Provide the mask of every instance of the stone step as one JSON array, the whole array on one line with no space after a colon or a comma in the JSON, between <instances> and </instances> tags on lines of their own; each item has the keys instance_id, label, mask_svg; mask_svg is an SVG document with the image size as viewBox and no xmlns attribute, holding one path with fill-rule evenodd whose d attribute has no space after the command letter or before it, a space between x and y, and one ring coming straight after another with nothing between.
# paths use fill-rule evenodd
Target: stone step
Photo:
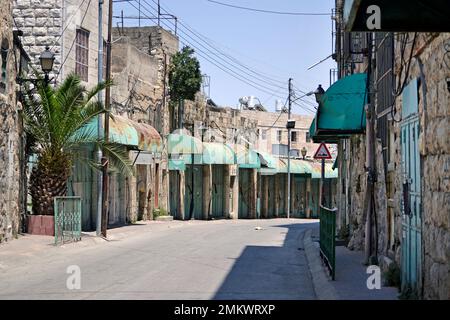
<instances>
[{"instance_id":1,"label":"stone step","mask_svg":"<svg viewBox=\"0 0 450 320\"><path fill-rule=\"evenodd\" d=\"M154 220L159 221L173 221L173 216L159 216Z\"/></svg>"}]
</instances>

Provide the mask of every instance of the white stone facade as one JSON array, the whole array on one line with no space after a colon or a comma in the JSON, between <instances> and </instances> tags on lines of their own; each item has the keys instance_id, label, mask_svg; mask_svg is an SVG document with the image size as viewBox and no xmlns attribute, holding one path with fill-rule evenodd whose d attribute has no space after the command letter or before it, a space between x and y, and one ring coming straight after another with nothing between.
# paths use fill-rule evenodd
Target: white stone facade
<instances>
[{"instance_id":1,"label":"white stone facade","mask_svg":"<svg viewBox=\"0 0 450 320\"><path fill-rule=\"evenodd\" d=\"M98 75L98 9L98 1L88 0L14 0L13 16L15 23L15 28L20 29L24 33L22 40L24 47L36 69L40 72L39 57L47 45L55 54L54 70L52 76L59 82L66 76L75 70L76 47L74 43L77 29L81 28L89 32L89 57L87 86L91 87L97 83ZM107 34L108 2L103 2L103 38L106 42Z\"/></svg>"}]
</instances>

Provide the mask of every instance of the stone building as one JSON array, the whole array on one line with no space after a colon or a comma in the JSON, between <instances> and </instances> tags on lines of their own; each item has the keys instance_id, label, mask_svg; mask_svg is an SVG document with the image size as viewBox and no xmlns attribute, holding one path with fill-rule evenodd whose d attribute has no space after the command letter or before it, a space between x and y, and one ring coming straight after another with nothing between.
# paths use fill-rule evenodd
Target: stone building
<instances>
[{"instance_id":1,"label":"stone building","mask_svg":"<svg viewBox=\"0 0 450 320\"><path fill-rule=\"evenodd\" d=\"M247 118L257 121L257 138L255 146L258 150L272 154L287 155L288 133L286 126L288 119L288 113L279 113L244 109L241 114ZM305 147L307 151L306 158L312 158L319 145L313 142L309 135L309 129L314 116L304 115L292 114L290 118L295 120L295 128L291 129L291 156L301 157L301 150ZM335 151L334 145L329 145L330 151Z\"/></svg>"},{"instance_id":2,"label":"stone building","mask_svg":"<svg viewBox=\"0 0 450 320\"><path fill-rule=\"evenodd\" d=\"M450 299L450 128L450 79L450 60L448 48L450 41L450 33L433 34L425 33L410 34L395 37L395 64L396 76L405 80L405 89L395 102L395 119L393 126L393 142L390 149L393 159L395 176L393 182L393 202L396 215L396 236L402 243L400 256L396 257L402 268L410 268L416 271L417 275L405 273L402 280L412 287L417 284L418 296L427 299ZM402 58L409 57L412 50L412 58L409 73L401 66ZM405 205L405 192L410 203ZM404 46L406 51L400 52Z\"/></svg>"},{"instance_id":3,"label":"stone building","mask_svg":"<svg viewBox=\"0 0 450 320\"><path fill-rule=\"evenodd\" d=\"M15 78L20 75L20 71L26 68L27 57L22 49L17 31L13 32L12 7L12 0L1 0L0 5L0 36L1 48L0 63L1 67L0 86L0 165L2 169L0 173L0 242L7 241L16 237L21 230L25 208L24 197L25 193L23 181L25 175L24 168L24 158L23 153L24 147L22 119L20 115L21 103L19 102L18 85Z\"/></svg>"},{"instance_id":4,"label":"stone building","mask_svg":"<svg viewBox=\"0 0 450 320\"><path fill-rule=\"evenodd\" d=\"M98 2L78 0L45 0L41 1L25 0L14 0L13 14L16 27L23 32L22 42L26 51L30 57L32 63L39 72L39 55L48 46L55 53L54 72L49 75L59 82L72 72L77 73L89 88L97 84L98 74L98 14L99 10ZM103 48L106 48L108 2L103 2ZM102 64L106 66L106 58Z\"/></svg>"},{"instance_id":5,"label":"stone building","mask_svg":"<svg viewBox=\"0 0 450 320\"><path fill-rule=\"evenodd\" d=\"M450 62L448 54L449 33L407 33L390 30L383 32L361 32L361 26L355 31L344 20L343 1L336 0L336 47L335 58L338 64L340 81L366 73L369 79L365 96L370 98L365 104L373 107L374 113L365 113L367 122L374 121L373 151L368 150L367 140L371 133L364 128L363 132L346 136L335 134L331 138L338 140L338 164L341 175L338 192L338 227L349 230L349 248L359 250L365 249L385 271L394 265L399 266L402 296L409 298L449 299L450 287L449 195L448 180L449 146L449 70ZM368 225L367 212L367 187L372 178L373 182L374 214ZM406 17L401 17L406 24L398 27L420 31L424 22L410 21ZM369 153L374 153L373 173L366 169L371 167ZM359 24L358 16L353 25ZM368 231L373 236L367 237Z\"/></svg>"},{"instance_id":6,"label":"stone building","mask_svg":"<svg viewBox=\"0 0 450 320\"><path fill-rule=\"evenodd\" d=\"M130 222L143 219L152 219L154 210L168 212L168 194L169 184L167 160L167 147L165 143L170 129L169 118L168 97L167 93L168 69L170 58L178 49L178 39L169 32L157 27L144 27L140 28L113 28L112 60L112 77L114 85L111 95L112 110L113 114L122 116L134 123L144 124L151 131L157 132L161 144L157 150L149 151L140 150L137 155L134 151L135 159L136 176L128 178L126 182L129 186L126 207L127 216L126 221ZM114 217L121 214L110 211L110 223ZM170 43L170 49L164 43ZM142 132L143 136L149 132ZM148 40L143 42L143 38ZM152 39L151 44L148 39Z\"/></svg>"}]
</instances>

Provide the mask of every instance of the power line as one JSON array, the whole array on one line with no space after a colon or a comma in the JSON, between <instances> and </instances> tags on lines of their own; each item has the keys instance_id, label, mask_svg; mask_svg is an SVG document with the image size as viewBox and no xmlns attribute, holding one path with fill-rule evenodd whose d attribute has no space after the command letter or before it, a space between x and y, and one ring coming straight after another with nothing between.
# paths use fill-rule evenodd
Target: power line
<instances>
[{"instance_id":1,"label":"power line","mask_svg":"<svg viewBox=\"0 0 450 320\"><path fill-rule=\"evenodd\" d=\"M223 52L213 45L204 39L205 37L198 32L187 26L181 21L179 21L180 26L187 30L186 31L182 31L183 33L202 48L206 50L209 53L216 55L216 52L223 56L227 57L230 62L217 56L215 57L230 65L241 73L246 73L249 71L254 74L253 78L258 81L266 85L274 87L278 89L285 89L285 87L280 85L285 83L275 80L264 75L259 72L255 71L239 61L235 58ZM150 6L153 10L158 10L145 0L143 0L146 4ZM191 34L201 41L202 43L190 36L189 33ZM164 12L169 13L167 10L160 6L160 7ZM154 0L152 0L155 5L159 4ZM213 52L205 46L207 46L215 51ZM214 59L216 62L218 61ZM201 44L204 43L205 45ZM234 65L237 64L238 66Z\"/></svg>"},{"instance_id":2,"label":"power line","mask_svg":"<svg viewBox=\"0 0 450 320\"><path fill-rule=\"evenodd\" d=\"M80 10L82 6L85 2L87 0L83 0L78 7L72 14L66 24L66 25L57 39L54 40L52 44L51 51L55 46L55 45L61 38L64 34L64 33L70 24L72 19L73 19L76 13ZM88 8L89 8L90 2L90 0L87 7Z\"/></svg>"},{"instance_id":3,"label":"power line","mask_svg":"<svg viewBox=\"0 0 450 320\"><path fill-rule=\"evenodd\" d=\"M273 94L273 89L255 81L247 78L238 73L222 63L213 57L212 57L207 53L214 54L209 50L200 44L200 46L206 50L206 52L195 45L185 37L191 38L194 42L199 43L185 32L181 31L183 35L177 34L183 44L188 45L194 48L199 56L203 57L207 61L231 76L262 92L264 92L267 94ZM171 28L165 21L161 21L163 24L171 30ZM156 9L146 1L143 1L151 8L154 10ZM133 3L129 2L136 10L139 10ZM147 8L143 7L146 11L152 14ZM239 68L233 65L234 68L239 69ZM267 81L265 84L270 85ZM284 98L285 97L277 96L280 98ZM231 65L227 62L224 62L229 65ZM258 80L262 83L264 81ZM144 13L145 16L149 17Z\"/></svg>"},{"instance_id":4,"label":"power line","mask_svg":"<svg viewBox=\"0 0 450 320\"><path fill-rule=\"evenodd\" d=\"M57 80L65 63L66 63L71 51L72 50L76 40L76 36L75 36L68 51L64 60L60 66L59 70L55 77L55 81ZM85 11L82 19L80 23L80 25L82 25L84 21L90 6L92 0L89 0Z\"/></svg>"},{"instance_id":5,"label":"power line","mask_svg":"<svg viewBox=\"0 0 450 320\"><path fill-rule=\"evenodd\" d=\"M259 9L246 7L239 6L221 2L213 0L206 0L209 2L214 3L219 5L233 8L238 9L256 12L273 14L284 15L306 16L329 16L332 14L330 13L314 13L294 12L288 12L276 11Z\"/></svg>"}]
</instances>

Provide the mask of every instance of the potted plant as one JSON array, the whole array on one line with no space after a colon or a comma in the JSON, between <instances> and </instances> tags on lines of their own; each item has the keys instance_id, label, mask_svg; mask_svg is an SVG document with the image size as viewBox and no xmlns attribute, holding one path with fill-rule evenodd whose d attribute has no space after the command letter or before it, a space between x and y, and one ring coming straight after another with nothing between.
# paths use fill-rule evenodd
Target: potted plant
<instances>
[{"instance_id":1,"label":"potted plant","mask_svg":"<svg viewBox=\"0 0 450 320\"><path fill-rule=\"evenodd\" d=\"M102 149L103 153L108 157L110 165L122 171L131 172L131 165L127 153L119 144L99 139L96 132L88 129L88 124L96 120L99 115L105 112L103 105L96 98L99 92L106 88L111 83L100 83L89 91L82 85L77 75L71 73L56 89L44 81L37 81L34 90L27 88L24 97L24 128L27 135L27 147L28 153L37 155L37 161L31 173L29 191L32 201L32 214L27 217L27 229L29 234L54 235L54 198L58 196L65 196L67 191L67 181L71 173L72 164L76 161L87 161L95 168L100 169L99 165L92 160L82 158L80 149L87 144L94 144Z\"/></svg>"}]
</instances>

